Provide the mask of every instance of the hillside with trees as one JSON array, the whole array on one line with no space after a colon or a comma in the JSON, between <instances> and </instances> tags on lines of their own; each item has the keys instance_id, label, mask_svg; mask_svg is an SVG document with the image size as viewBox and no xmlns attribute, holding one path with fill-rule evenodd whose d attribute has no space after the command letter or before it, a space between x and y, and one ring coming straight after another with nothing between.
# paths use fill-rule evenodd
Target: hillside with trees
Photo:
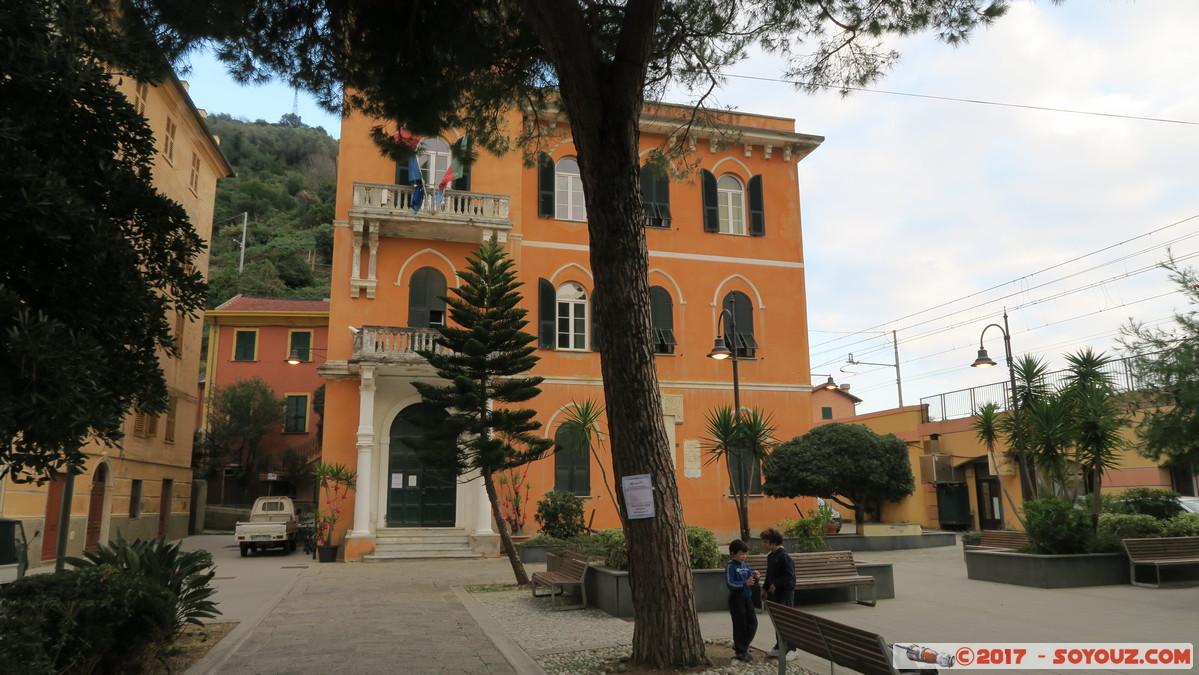
<instances>
[{"instance_id":1,"label":"hillside with trees","mask_svg":"<svg viewBox=\"0 0 1199 675\"><path fill-rule=\"evenodd\" d=\"M235 177L222 179L218 186L214 214L208 308L214 308L238 293L259 297L328 298L338 142L323 129L305 126L297 115L286 115L277 123L240 121L226 114L214 114L206 120L211 131L221 139L221 148L235 170ZM245 226L244 263L242 259L243 222Z\"/></svg>"}]
</instances>

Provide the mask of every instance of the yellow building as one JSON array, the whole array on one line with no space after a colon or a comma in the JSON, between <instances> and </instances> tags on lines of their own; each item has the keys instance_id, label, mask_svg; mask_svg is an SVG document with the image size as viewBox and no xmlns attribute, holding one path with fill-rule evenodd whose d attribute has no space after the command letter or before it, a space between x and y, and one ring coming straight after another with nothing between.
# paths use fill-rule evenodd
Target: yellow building
<instances>
[{"instance_id":1,"label":"yellow building","mask_svg":"<svg viewBox=\"0 0 1199 675\"><path fill-rule=\"evenodd\" d=\"M181 349L178 359L160 354L160 362L170 395L170 412L158 418L130 414L124 425L125 436L120 447L88 446L85 472L75 478L71 504L67 554L78 557L85 547L123 535L126 539L158 537L180 538L188 533L192 496L191 457L198 403L196 392L201 353L202 321L171 316ZM231 169L206 126L203 112L193 105L185 83L172 76L157 85L142 84L126 76L118 79L118 88L147 119L159 147L154 167L154 187L183 206L199 236L210 240L217 179L232 175ZM54 562L64 480L58 479L41 486L0 481L0 515L21 520L29 543L30 566ZM208 269L207 250L194 263L201 269Z\"/></svg>"}]
</instances>

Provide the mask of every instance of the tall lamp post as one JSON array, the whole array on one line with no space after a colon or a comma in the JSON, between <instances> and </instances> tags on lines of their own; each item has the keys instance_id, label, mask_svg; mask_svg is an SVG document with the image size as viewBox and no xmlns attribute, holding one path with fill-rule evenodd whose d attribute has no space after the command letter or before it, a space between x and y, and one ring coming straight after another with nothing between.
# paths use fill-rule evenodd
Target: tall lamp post
<instances>
[{"instance_id":1,"label":"tall lamp post","mask_svg":"<svg viewBox=\"0 0 1199 675\"><path fill-rule=\"evenodd\" d=\"M740 420L741 409L739 399L739 381L737 352L735 343L737 339L736 330L736 322L734 314L729 308L722 308L717 321L717 334L714 341L714 346L707 356L717 360L731 359L732 365L734 404L734 409L737 420ZM726 343L725 334L730 335L734 343L731 350ZM722 324L725 330L721 331Z\"/></svg>"},{"instance_id":2,"label":"tall lamp post","mask_svg":"<svg viewBox=\"0 0 1199 675\"><path fill-rule=\"evenodd\" d=\"M898 406L903 408L902 388L896 332L893 329L892 333L895 363L879 363L863 362L855 360L851 352L848 356L847 363L851 365L870 365L892 367L896 369L896 378L898 401Z\"/></svg>"},{"instance_id":3,"label":"tall lamp post","mask_svg":"<svg viewBox=\"0 0 1199 675\"><path fill-rule=\"evenodd\" d=\"M1009 373L1012 403L1012 417L1016 450L1022 476L1021 483L1023 498L1027 500L1035 497L1035 476L1031 473L1026 454L1023 436L1013 357L1011 348L1010 331L1008 324L1008 316L1005 309L1003 316L1003 325L991 323L985 327L980 335L978 355L971 367L985 368L997 365L988 355L987 351L983 346L983 339L988 329L997 328L1003 333L1006 361Z\"/></svg>"}]
</instances>

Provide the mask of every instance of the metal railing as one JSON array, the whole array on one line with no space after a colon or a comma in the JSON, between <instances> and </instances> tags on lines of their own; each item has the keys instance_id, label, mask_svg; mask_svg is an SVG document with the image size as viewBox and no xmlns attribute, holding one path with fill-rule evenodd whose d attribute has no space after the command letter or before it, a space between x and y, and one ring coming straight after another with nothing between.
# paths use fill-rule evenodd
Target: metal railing
<instances>
[{"instance_id":1,"label":"metal railing","mask_svg":"<svg viewBox=\"0 0 1199 675\"><path fill-rule=\"evenodd\" d=\"M1009 381L1005 381L986 385L943 393L921 399L921 404L927 406L929 421L942 421L973 416L980 406L993 402L1003 411L1008 410L1012 401ZM1139 384L1130 357L1108 363L1102 370L1111 376L1113 382L1119 392L1133 391L1145 388ZM1041 380L1052 391L1059 391L1068 381L1070 370L1065 369L1047 373Z\"/></svg>"}]
</instances>

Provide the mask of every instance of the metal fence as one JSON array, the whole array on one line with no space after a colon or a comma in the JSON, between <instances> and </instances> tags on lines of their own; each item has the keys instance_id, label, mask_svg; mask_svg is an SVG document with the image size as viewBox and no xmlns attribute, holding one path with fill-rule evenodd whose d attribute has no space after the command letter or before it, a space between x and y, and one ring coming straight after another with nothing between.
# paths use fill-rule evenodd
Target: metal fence
<instances>
[{"instance_id":1,"label":"metal fence","mask_svg":"<svg viewBox=\"0 0 1199 675\"><path fill-rule=\"evenodd\" d=\"M971 388L959 390L922 398L920 403L927 406L929 421L942 421L973 416L979 407L989 403L995 403L1003 412L1008 409L1012 400L1009 382L1005 381ZM1145 388L1139 385L1130 357L1112 362L1102 369L1112 377L1112 381L1120 392L1130 391ZM1048 373L1041 379L1053 391L1059 391L1067 382L1071 371L1064 369Z\"/></svg>"}]
</instances>

